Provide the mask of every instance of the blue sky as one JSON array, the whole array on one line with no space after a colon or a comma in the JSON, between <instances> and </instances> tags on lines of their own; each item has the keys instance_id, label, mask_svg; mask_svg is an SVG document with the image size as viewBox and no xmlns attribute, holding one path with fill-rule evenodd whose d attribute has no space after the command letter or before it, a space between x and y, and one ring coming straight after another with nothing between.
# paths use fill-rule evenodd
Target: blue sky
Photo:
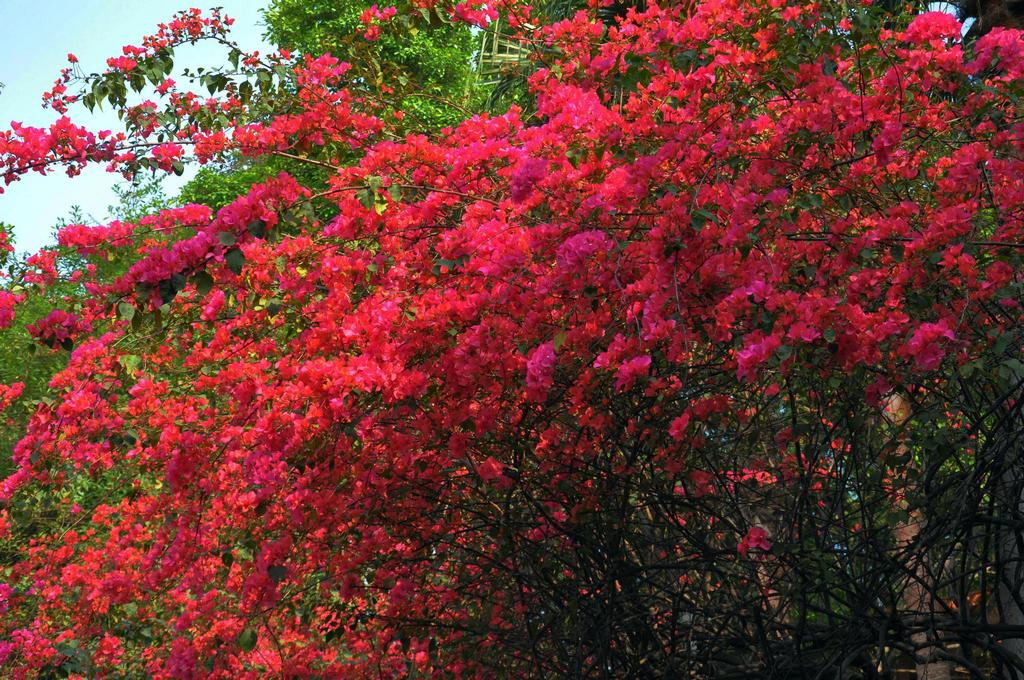
<instances>
[{"instance_id":1,"label":"blue sky","mask_svg":"<svg viewBox=\"0 0 1024 680\"><path fill-rule=\"evenodd\" d=\"M185 0L0 0L5 29L0 48L0 123L5 129L12 120L35 126L49 125L57 115L40 107L40 95L51 87L70 52L76 55L84 72L103 71L106 57L120 55L122 45L137 43L142 36L153 33L157 24L169 20L175 11L191 6L208 7L200 2ZM72 205L80 206L90 221L105 221L108 206L117 200L111 188L122 180L119 175L106 173L102 167L94 167L74 179L59 172L44 176L34 174L10 185L0 197L0 222L13 225L17 250L32 252L52 242L52 230L58 219L67 216ZM267 4L258 0L209 0L212 6L221 6L235 21L231 35L245 50L269 48L262 39L263 28L259 9ZM226 63L223 49L210 44L181 47L175 64L183 66ZM72 108L71 119L94 130L119 128L119 120L109 110L92 114L81 108ZM170 177L164 184L172 196L194 170L182 178Z\"/></svg>"}]
</instances>

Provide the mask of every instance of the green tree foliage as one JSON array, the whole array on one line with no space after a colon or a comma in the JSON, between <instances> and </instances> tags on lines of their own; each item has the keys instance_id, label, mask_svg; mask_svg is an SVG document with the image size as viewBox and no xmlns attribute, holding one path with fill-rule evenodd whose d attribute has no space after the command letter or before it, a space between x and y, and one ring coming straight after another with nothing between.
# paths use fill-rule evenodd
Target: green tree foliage
<instances>
[{"instance_id":1,"label":"green tree foliage","mask_svg":"<svg viewBox=\"0 0 1024 680\"><path fill-rule=\"evenodd\" d=\"M482 100L473 83L472 59L479 40L465 24L457 24L432 12L427 30L412 26L407 15L401 12L381 33L379 41L368 41L363 33L361 17L372 3L356 0L273 0L264 13L268 38L280 47L315 55L329 53L353 64L354 73L363 79L362 86L375 95L387 97L393 89L395 104L406 114L409 128L435 128L453 124L466 117L466 110Z\"/></svg>"},{"instance_id":2,"label":"green tree foliage","mask_svg":"<svg viewBox=\"0 0 1024 680\"><path fill-rule=\"evenodd\" d=\"M295 177L300 177L306 186L315 187L323 187L327 177L325 169L299 160L275 157L270 157L254 161L247 159L237 159L220 164L203 167L182 189L176 202L182 205L192 203L206 205L215 211L225 206L240 195L248 192L251 187L283 172Z\"/></svg>"},{"instance_id":3,"label":"green tree foliage","mask_svg":"<svg viewBox=\"0 0 1024 680\"><path fill-rule=\"evenodd\" d=\"M482 107L487 95L477 84L472 67L478 39L465 24L457 24L434 13L427 13L428 26L413 26L404 14L383 27L378 40L367 39L362 16L371 4L352 0L273 0L264 12L269 40L283 49L313 55L330 53L351 64L352 88L364 98L363 106L377 110L383 108L402 112L403 120L396 128L411 132L428 132L455 123ZM312 189L322 189L328 174L325 169L284 155L255 159L229 159L217 165L206 166L180 191L178 204L199 203L218 210L256 184L285 171ZM359 153L338 149L338 166L357 159ZM330 203L317 204L330 215L334 209ZM281 112L266 110L267 115Z\"/></svg>"}]
</instances>

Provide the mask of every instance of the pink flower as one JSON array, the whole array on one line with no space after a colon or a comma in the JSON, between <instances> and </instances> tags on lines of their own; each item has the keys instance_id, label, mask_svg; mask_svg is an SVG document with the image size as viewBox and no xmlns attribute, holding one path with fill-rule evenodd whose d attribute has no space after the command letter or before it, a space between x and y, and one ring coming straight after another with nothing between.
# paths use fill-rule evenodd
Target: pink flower
<instances>
[{"instance_id":1,"label":"pink flower","mask_svg":"<svg viewBox=\"0 0 1024 680\"><path fill-rule=\"evenodd\" d=\"M224 306L225 302L225 295L222 289L216 289L210 294L208 299L202 310L201 317L204 321L212 321L216 319L218 314Z\"/></svg>"},{"instance_id":2,"label":"pink flower","mask_svg":"<svg viewBox=\"0 0 1024 680\"><path fill-rule=\"evenodd\" d=\"M633 358L621 364L617 372L615 389L620 391L630 389L638 378L647 377L651 361L650 355L641 355Z\"/></svg>"},{"instance_id":3,"label":"pink flower","mask_svg":"<svg viewBox=\"0 0 1024 680\"><path fill-rule=\"evenodd\" d=\"M696 470L689 473L690 489L690 495L694 498L699 498L714 493L714 487L713 483L715 478L714 474L704 471Z\"/></svg>"},{"instance_id":4,"label":"pink flower","mask_svg":"<svg viewBox=\"0 0 1024 680\"><path fill-rule=\"evenodd\" d=\"M510 196L513 202L520 203L529 198L538 182L544 177L547 166L547 161L539 158L527 157L519 162L512 174L510 184Z\"/></svg>"},{"instance_id":5,"label":"pink flower","mask_svg":"<svg viewBox=\"0 0 1024 680\"><path fill-rule=\"evenodd\" d=\"M919 14L911 21L903 35L904 39L912 43L922 44L937 40L953 40L961 38L962 24L951 13L940 11L933 11Z\"/></svg>"},{"instance_id":6,"label":"pink flower","mask_svg":"<svg viewBox=\"0 0 1024 680\"><path fill-rule=\"evenodd\" d=\"M891 157L891 152L897 148L901 142L903 129L901 123L894 121L890 121L885 124L879 133L874 139L872 143L872 148L880 164L888 163Z\"/></svg>"},{"instance_id":7,"label":"pink flower","mask_svg":"<svg viewBox=\"0 0 1024 680\"><path fill-rule=\"evenodd\" d=\"M768 539L769 533L764 529L757 526L752 526L737 545L737 552L746 559L750 550L754 549L762 551L767 551L771 549L772 544Z\"/></svg>"},{"instance_id":8,"label":"pink flower","mask_svg":"<svg viewBox=\"0 0 1024 680\"><path fill-rule=\"evenodd\" d=\"M477 466L477 472L481 479L486 482L490 482L504 478L504 466L493 457L489 457Z\"/></svg>"},{"instance_id":9,"label":"pink flower","mask_svg":"<svg viewBox=\"0 0 1024 680\"><path fill-rule=\"evenodd\" d=\"M614 247L614 243L603 231L593 230L573 235L561 244L556 255L556 261L559 268L569 273L579 271L587 260L596 253L609 250Z\"/></svg>"},{"instance_id":10,"label":"pink flower","mask_svg":"<svg viewBox=\"0 0 1024 680\"><path fill-rule=\"evenodd\" d=\"M366 27L364 38L370 41L375 41L379 39L381 34L379 23L387 21L396 15L397 11L396 7L388 7L382 10L379 9L378 5L374 4L362 13L359 21Z\"/></svg>"},{"instance_id":11,"label":"pink flower","mask_svg":"<svg viewBox=\"0 0 1024 680\"><path fill-rule=\"evenodd\" d=\"M0 613L5 613L9 607L9 602L14 592L10 585L4 583L0 583Z\"/></svg>"},{"instance_id":12,"label":"pink flower","mask_svg":"<svg viewBox=\"0 0 1024 680\"><path fill-rule=\"evenodd\" d=\"M151 154L153 158L158 164L161 169L168 170L172 168L173 163L181 159L184 155L184 150L181 145L172 143L165 143L157 146L152 149Z\"/></svg>"},{"instance_id":13,"label":"pink flower","mask_svg":"<svg viewBox=\"0 0 1024 680\"><path fill-rule=\"evenodd\" d=\"M119 662L124 653L123 644L119 638L108 633L105 633L98 646L96 653L96 659L102 663L115 664Z\"/></svg>"},{"instance_id":14,"label":"pink flower","mask_svg":"<svg viewBox=\"0 0 1024 680\"><path fill-rule=\"evenodd\" d=\"M133 70L137 67L138 63L136 60L125 56L113 57L107 59L107 65L112 69L124 71L129 71Z\"/></svg>"},{"instance_id":15,"label":"pink flower","mask_svg":"<svg viewBox=\"0 0 1024 680\"><path fill-rule=\"evenodd\" d=\"M10 327L14 319L16 305L24 300L24 295L15 294L8 291L0 291L0 328L5 328Z\"/></svg>"},{"instance_id":16,"label":"pink flower","mask_svg":"<svg viewBox=\"0 0 1024 680\"><path fill-rule=\"evenodd\" d=\"M389 595L393 602L402 602L411 597L415 590L415 584L409 579L403 579L405 578L397 580L393 588L390 590Z\"/></svg>"},{"instance_id":17,"label":"pink flower","mask_svg":"<svg viewBox=\"0 0 1024 680\"><path fill-rule=\"evenodd\" d=\"M774 354L781 344L780 339L774 335L765 337L756 332L748 336L747 341L743 349L737 352L737 377L741 380L752 380L756 378L758 367L768 361Z\"/></svg>"},{"instance_id":18,"label":"pink flower","mask_svg":"<svg viewBox=\"0 0 1024 680\"><path fill-rule=\"evenodd\" d=\"M540 401L544 399L553 382L554 369L557 361L554 348L552 342L546 342L536 348L528 359L526 380L528 397L533 401Z\"/></svg>"},{"instance_id":19,"label":"pink flower","mask_svg":"<svg viewBox=\"0 0 1024 680\"><path fill-rule=\"evenodd\" d=\"M669 427L669 434L673 439L678 440L682 439L685 431L690 421L690 416L688 413L684 413L673 420Z\"/></svg>"},{"instance_id":20,"label":"pink flower","mask_svg":"<svg viewBox=\"0 0 1024 680\"><path fill-rule=\"evenodd\" d=\"M79 316L60 309L52 310L45 318L26 327L30 335L45 345L52 348L58 345L64 345L66 349L70 349L70 345L74 337L79 334L88 332L92 330L91 324L85 321Z\"/></svg>"},{"instance_id":21,"label":"pink flower","mask_svg":"<svg viewBox=\"0 0 1024 680\"><path fill-rule=\"evenodd\" d=\"M973 48L977 58L968 64L969 71L973 76L990 67L996 67L1009 80L1024 77L1024 48L1018 30L996 27L978 40Z\"/></svg>"},{"instance_id":22,"label":"pink flower","mask_svg":"<svg viewBox=\"0 0 1024 680\"><path fill-rule=\"evenodd\" d=\"M912 357L915 361L916 366L924 370L933 370L939 367L945 354L944 340L955 340L955 334L947 320L943 320L937 323L923 323L916 330L911 338L901 350L901 354L908 358Z\"/></svg>"}]
</instances>

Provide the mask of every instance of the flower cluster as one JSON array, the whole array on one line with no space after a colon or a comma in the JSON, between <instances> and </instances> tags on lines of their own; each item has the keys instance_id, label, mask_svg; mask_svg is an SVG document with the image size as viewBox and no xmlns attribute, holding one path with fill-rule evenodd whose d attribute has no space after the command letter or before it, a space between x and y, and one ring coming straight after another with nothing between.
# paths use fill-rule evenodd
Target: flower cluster
<instances>
[{"instance_id":1,"label":"flower cluster","mask_svg":"<svg viewBox=\"0 0 1024 680\"><path fill-rule=\"evenodd\" d=\"M380 24L385 23L395 16L397 13L396 7L387 7L382 10L375 4L363 11L360 17L360 22L364 28L364 32L363 36L366 40L373 41L379 40L380 36Z\"/></svg>"},{"instance_id":2,"label":"flower cluster","mask_svg":"<svg viewBox=\"0 0 1024 680\"><path fill-rule=\"evenodd\" d=\"M79 316L60 309L55 309L42 319L26 327L29 333L43 344L50 347L54 347L71 343L77 335L91 331L91 325Z\"/></svg>"}]
</instances>

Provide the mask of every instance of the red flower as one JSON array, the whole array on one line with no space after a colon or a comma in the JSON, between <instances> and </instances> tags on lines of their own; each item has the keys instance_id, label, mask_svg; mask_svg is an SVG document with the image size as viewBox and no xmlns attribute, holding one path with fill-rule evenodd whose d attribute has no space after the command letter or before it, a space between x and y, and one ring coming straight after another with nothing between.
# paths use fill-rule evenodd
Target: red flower
<instances>
[{"instance_id":1,"label":"red flower","mask_svg":"<svg viewBox=\"0 0 1024 680\"><path fill-rule=\"evenodd\" d=\"M503 478L504 474L504 466L492 457L489 457L477 466L477 472L483 481L488 482L492 482Z\"/></svg>"}]
</instances>

